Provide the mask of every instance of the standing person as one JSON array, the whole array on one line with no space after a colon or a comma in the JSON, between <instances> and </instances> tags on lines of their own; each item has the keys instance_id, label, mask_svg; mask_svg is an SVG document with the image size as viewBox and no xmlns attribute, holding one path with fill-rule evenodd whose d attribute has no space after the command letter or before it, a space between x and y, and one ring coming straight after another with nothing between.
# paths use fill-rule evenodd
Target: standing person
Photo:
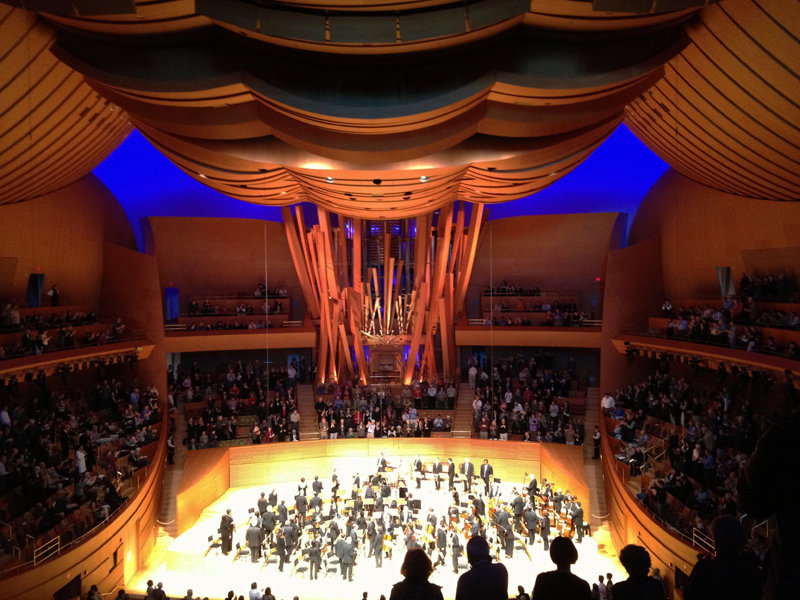
<instances>
[{"instance_id":1,"label":"standing person","mask_svg":"<svg viewBox=\"0 0 800 600\"><path fill-rule=\"evenodd\" d=\"M246 532L246 539L248 547L250 551L251 558L251 562L255 563L261 558L261 549L264 539L264 533L259 525L256 517L253 518Z\"/></svg>"},{"instance_id":2,"label":"standing person","mask_svg":"<svg viewBox=\"0 0 800 600\"><path fill-rule=\"evenodd\" d=\"M484 483L485 489L484 493L491 498L491 486L493 475L493 467L489 463L488 459L485 459L481 467L480 476Z\"/></svg>"},{"instance_id":3,"label":"standing person","mask_svg":"<svg viewBox=\"0 0 800 600\"><path fill-rule=\"evenodd\" d=\"M455 466L452 458L448 458L448 474L449 486L448 491L452 491L454 488Z\"/></svg>"},{"instance_id":4,"label":"standing person","mask_svg":"<svg viewBox=\"0 0 800 600\"><path fill-rule=\"evenodd\" d=\"M382 563L384 551L384 537L385 531L383 525L382 520L379 516L376 520L376 529L374 538L371 544L371 552L375 558L375 564L376 568L382 568Z\"/></svg>"},{"instance_id":5,"label":"standing person","mask_svg":"<svg viewBox=\"0 0 800 600\"><path fill-rule=\"evenodd\" d=\"M232 544L233 534L235 530L235 526L231 514L231 509L227 509L226 514L221 517L220 530L223 555L228 555L232 549Z\"/></svg>"},{"instance_id":6,"label":"standing person","mask_svg":"<svg viewBox=\"0 0 800 600\"><path fill-rule=\"evenodd\" d=\"M594 461L600 458L601 434L599 426L595 425L595 430L593 434L594 452L593 457Z\"/></svg>"},{"instance_id":7,"label":"standing person","mask_svg":"<svg viewBox=\"0 0 800 600\"><path fill-rule=\"evenodd\" d=\"M576 530L577 534L576 543L582 543L583 534L584 528L584 512L582 508L580 502L576 502L572 514L573 522L573 526Z\"/></svg>"},{"instance_id":8,"label":"standing person","mask_svg":"<svg viewBox=\"0 0 800 600\"><path fill-rule=\"evenodd\" d=\"M283 572L284 565L287 561L287 555L286 540L284 534L279 530L277 537L276 547L275 551L278 556L279 560L279 572Z\"/></svg>"},{"instance_id":9,"label":"standing person","mask_svg":"<svg viewBox=\"0 0 800 600\"><path fill-rule=\"evenodd\" d=\"M251 583L251 588L249 592L249 600L262 600L263 598L262 594L258 591L257 587L258 587L256 582Z\"/></svg>"},{"instance_id":10,"label":"standing person","mask_svg":"<svg viewBox=\"0 0 800 600\"><path fill-rule=\"evenodd\" d=\"M628 574L628 579L613 585L612 595L615 600L667 600L662 584L648 575L651 565L651 559L649 553L643 547L635 545L627 545L619 552L619 559Z\"/></svg>"},{"instance_id":11,"label":"standing person","mask_svg":"<svg viewBox=\"0 0 800 600\"><path fill-rule=\"evenodd\" d=\"M455 529L453 528L451 538L452 561L453 569L454 574L458 574L458 558L462 555L463 547L461 544L460 537Z\"/></svg>"},{"instance_id":12,"label":"standing person","mask_svg":"<svg viewBox=\"0 0 800 600\"><path fill-rule=\"evenodd\" d=\"M544 546L544 551L549 551L550 538L549 540L551 523L548 511L544 510L542 515L539 519L540 525L540 535L542 538Z\"/></svg>"},{"instance_id":13,"label":"standing person","mask_svg":"<svg viewBox=\"0 0 800 600\"><path fill-rule=\"evenodd\" d=\"M433 571L432 563L426 553L421 549L412 549L407 552L401 569L404 580L395 584L392 589L389 600L443 600L441 587L430 583L428 580Z\"/></svg>"},{"instance_id":14,"label":"standing person","mask_svg":"<svg viewBox=\"0 0 800 600\"><path fill-rule=\"evenodd\" d=\"M523 515L523 516L528 534L528 544L532 546L535 542L536 527L538 520L535 510L532 506L528 505Z\"/></svg>"},{"instance_id":15,"label":"standing person","mask_svg":"<svg viewBox=\"0 0 800 600\"><path fill-rule=\"evenodd\" d=\"M465 477L464 488L465 492L471 493L472 479L474 475L474 465L470 462L468 457L464 459L462 467L462 472Z\"/></svg>"},{"instance_id":16,"label":"standing person","mask_svg":"<svg viewBox=\"0 0 800 600\"><path fill-rule=\"evenodd\" d=\"M59 291L57 285L53 285L51 289L48 293L48 295L50 298L50 304L52 307L56 307L60 305L60 298Z\"/></svg>"},{"instance_id":17,"label":"standing person","mask_svg":"<svg viewBox=\"0 0 800 600\"><path fill-rule=\"evenodd\" d=\"M556 565L556 570L538 574L536 579L531 600L591 600L591 591L589 585L586 581L571 573L571 566L578 560L578 552L571 540L565 537L556 537L550 547L550 558Z\"/></svg>"},{"instance_id":18,"label":"standing person","mask_svg":"<svg viewBox=\"0 0 800 600\"><path fill-rule=\"evenodd\" d=\"M175 447L174 438L172 434L170 434L167 440L167 464L174 465Z\"/></svg>"},{"instance_id":19,"label":"standing person","mask_svg":"<svg viewBox=\"0 0 800 600\"><path fill-rule=\"evenodd\" d=\"M311 580L317 580L320 566L321 564L321 550L318 540L313 540L308 553L310 565L310 576Z\"/></svg>"},{"instance_id":20,"label":"standing person","mask_svg":"<svg viewBox=\"0 0 800 600\"><path fill-rule=\"evenodd\" d=\"M472 537L467 544L467 558L471 567L469 571L459 577L456 593L455 600L508 600L508 572L504 565L492 562L488 543L483 537Z\"/></svg>"},{"instance_id":21,"label":"standing person","mask_svg":"<svg viewBox=\"0 0 800 600\"><path fill-rule=\"evenodd\" d=\"M443 470L443 466L439 461L438 457L436 457L433 464L432 469L435 485L435 490L440 490L441 487L440 476Z\"/></svg>"},{"instance_id":22,"label":"standing person","mask_svg":"<svg viewBox=\"0 0 800 600\"><path fill-rule=\"evenodd\" d=\"M353 566L357 552L357 548L355 544L348 542L344 542L342 550L342 555L341 559L343 579L350 582L353 582Z\"/></svg>"}]
</instances>

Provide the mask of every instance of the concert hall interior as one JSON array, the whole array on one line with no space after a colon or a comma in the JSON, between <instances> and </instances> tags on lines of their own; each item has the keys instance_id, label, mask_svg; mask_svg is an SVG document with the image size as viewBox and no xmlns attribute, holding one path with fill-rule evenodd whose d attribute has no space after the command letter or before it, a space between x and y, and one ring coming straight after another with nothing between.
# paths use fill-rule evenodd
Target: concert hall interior
<instances>
[{"instance_id":1,"label":"concert hall interior","mask_svg":"<svg viewBox=\"0 0 800 600\"><path fill-rule=\"evenodd\" d=\"M800 301L800 5L794 0L0 0L0 600L201 599L300 600L377 599L784 600L800 590L799 446Z\"/></svg>"}]
</instances>

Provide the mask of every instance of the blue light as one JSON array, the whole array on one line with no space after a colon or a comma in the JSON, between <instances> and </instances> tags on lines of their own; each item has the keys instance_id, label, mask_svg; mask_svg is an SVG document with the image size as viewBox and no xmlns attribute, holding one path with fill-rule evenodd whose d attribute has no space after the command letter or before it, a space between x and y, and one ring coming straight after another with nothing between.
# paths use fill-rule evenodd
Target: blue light
<instances>
[{"instance_id":1,"label":"blue light","mask_svg":"<svg viewBox=\"0 0 800 600\"><path fill-rule=\"evenodd\" d=\"M623 124L618 127L604 143L573 171L533 196L490 206L490 220L525 215L588 213L600 212L620 212L628 214L628 223L622 242L626 246L633 219L645 195L669 166L648 148Z\"/></svg>"},{"instance_id":2,"label":"blue light","mask_svg":"<svg viewBox=\"0 0 800 600\"><path fill-rule=\"evenodd\" d=\"M282 222L280 208L261 206L233 199L205 186L184 173L150 144L137 130L93 172L119 200L132 224L139 249L144 249L140 218L152 216L217 217L261 219ZM571 173L533 196L490 206L490 220L523 215L606 212L622 212L629 216L623 243L627 242L628 233L639 205L647 192L668 166L634 136L626 126L620 125L602 145ZM411 228L411 236L416 238L416 221ZM304 207L310 219L316 215ZM348 238L353 235L348 228Z\"/></svg>"},{"instance_id":3,"label":"blue light","mask_svg":"<svg viewBox=\"0 0 800 600\"><path fill-rule=\"evenodd\" d=\"M146 140L138 131L134 131L105 161L92 171L110 190L122 205L132 225L139 250L143 251L144 245L140 219L149 216L218 217L261 219L282 222L281 208L262 206L233 199L198 182L183 172Z\"/></svg>"}]
</instances>

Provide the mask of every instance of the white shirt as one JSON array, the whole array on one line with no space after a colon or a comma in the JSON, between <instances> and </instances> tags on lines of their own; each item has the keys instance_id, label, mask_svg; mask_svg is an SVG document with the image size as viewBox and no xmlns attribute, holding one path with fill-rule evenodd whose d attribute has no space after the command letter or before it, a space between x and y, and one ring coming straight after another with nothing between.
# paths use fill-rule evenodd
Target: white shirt
<instances>
[{"instance_id":1,"label":"white shirt","mask_svg":"<svg viewBox=\"0 0 800 600\"><path fill-rule=\"evenodd\" d=\"M609 395L605 395L601 401L601 405L603 409L611 409L615 407L615 399Z\"/></svg>"},{"instance_id":2,"label":"white shirt","mask_svg":"<svg viewBox=\"0 0 800 600\"><path fill-rule=\"evenodd\" d=\"M5 409L1 411L0 412L0 423L6 426L10 427L11 425L9 413Z\"/></svg>"},{"instance_id":3,"label":"white shirt","mask_svg":"<svg viewBox=\"0 0 800 600\"><path fill-rule=\"evenodd\" d=\"M77 450L75 454L76 463L77 465L78 474L82 474L87 471L85 459L86 457L85 452L81 451L82 450Z\"/></svg>"},{"instance_id":4,"label":"white shirt","mask_svg":"<svg viewBox=\"0 0 800 600\"><path fill-rule=\"evenodd\" d=\"M249 600L262 600L263 597L261 593L256 589L251 589L249 592Z\"/></svg>"}]
</instances>

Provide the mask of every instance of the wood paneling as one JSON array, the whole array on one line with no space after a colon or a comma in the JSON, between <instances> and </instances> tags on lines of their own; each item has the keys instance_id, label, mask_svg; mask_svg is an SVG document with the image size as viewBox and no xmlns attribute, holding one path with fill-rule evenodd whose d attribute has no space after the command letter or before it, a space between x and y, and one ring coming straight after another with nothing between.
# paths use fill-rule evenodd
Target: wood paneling
<instances>
[{"instance_id":1,"label":"wood paneling","mask_svg":"<svg viewBox=\"0 0 800 600\"><path fill-rule=\"evenodd\" d=\"M764 199L797 200L800 195L800 109L796 101L800 94L800 56L797 33L800 29L800 12L793 0L773 0L769 3L750 0L727 0L702 9L698 18L690 22L686 29L692 43L667 64L665 77L627 108L627 124L646 144L681 173L708 186L737 195Z\"/></svg>"},{"instance_id":2,"label":"wood paneling","mask_svg":"<svg viewBox=\"0 0 800 600\"><path fill-rule=\"evenodd\" d=\"M209 295L234 295L240 293L252 295L258 284L263 282L271 291L280 286L286 287L293 302L291 314L296 319L302 319L305 311L302 289L297 277L283 224L270 221L243 219L151 217L150 221L153 233L162 287L179 287L181 313L186 313L193 297Z\"/></svg>"},{"instance_id":3,"label":"wood paneling","mask_svg":"<svg viewBox=\"0 0 800 600\"><path fill-rule=\"evenodd\" d=\"M61 305L80 305L90 310L97 310L100 298L100 290L103 271L103 241L111 241L130 248L135 248L133 232L121 206L108 189L92 174L60 190L24 203L0 206L0 257L14 257L18 260L8 287L10 298L24 302L29 273L45 273L45 292L54 284L59 286ZM48 304L48 297L43 296L43 303Z\"/></svg>"},{"instance_id":4,"label":"wood paneling","mask_svg":"<svg viewBox=\"0 0 800 600\"><path fill-rule=\"evenodd\" d=\"M455 331L457 346L503 346L512 347L527 346L550 347L588 348L601 348L601 327L544 327L474 326L459 324Z\"/></svg>"},{"instance_id":5,"label":"wood paneling","mask_svg":"<svg viewBox=\"0 0 800 600\"><path fill-rule=\"evenodd\" d=\"M587 314L593 310L589 303L589 288L605 273L607 256L617 238L614 227L617 220L625 216L618 213L585 213L580 214L521 216L490 221L484 226L486 231L478 247L467 297L467 314L471 317L479 317L479 295L491 282L498 287L502 280L527 288L538 287L543 290L580 291Z\"/></svg>"},{"instance_id":6,"label":"wood paneling","mask_svg":"<svg viewBox=\"0 0 800 600\"><path fill-rule=\"evenodd\" d=\"M569 489L576 496L584 511L584 521L589 523L591 512L590 495L587 481L584 474L584 453L582 445L545 444L540 444L541 450L541 472L540 483L545 478L554 483L556 488Z\"/></svg>"},{"instance_id":7,"label":"wood paneling","mask_svg":"<svg viewBox=\"0 0 800 600\"><path fill-rule=\"evenodd\" d=\"M196 332L166 332L164 341L167 352L192 352L238 350L259 349L263 350L285 348L312 348L316 346L316 333L312 325L308 324L301 328L293 328L250 330L227 330Z\"/></svg>"},{"instance_id":8,"label":"wood paneling","mask_svg":"<svg viewBox=\"0 0 800 600\"><path fill-rule=\"evenodd\" d=\"M71 184L86 176L120 144L132 129L126 113L95 92L84 80L83 76L58 60L49 50L56 37L56 29L32 12L0 5L0 113L0 205L38 197Z\"/></svg>"},{"instance_id":9,"label":"wood paneling","mask_svg":"<svg viewBox=\"0 0 800 600\"><path fill-rule=\"evenodd\" d=\"M631 230L630 241L634 243L651 238L660 238L665 293L673 302L685 298L719 297L720 290L715 270L716 266L731 266L736 285L747 267L743 252L755 249L780 249L800 246L800 203L762 202L718 191L697 183L670 169L656 183L647 194L638 211ZM787 270L800 268L800 259L796 254L787 266Z\"/></svg>"},{"instance_id":10,"label":"wood paneling","mask_svg":"<svg viewBox=\"0 0 800 600\"><path fill-rule=\"evenodd\" d=\"M179 489L176 500L177 504L177 531L179 536L194 525L204 509L218 499L229 489L231 477L229 454L228 448L218 448L199 451L188 451L186 457Z\"/></svg>"},{"instance_id":11,"label":"wood paneling","mask_svg":"<svg viewBox=\"0 0 800 600\"><path fill-rule=\"evenodd\" d=\"M617 250L609 254L605 280L605 288L601 354L601 393L628 385L632 381L639 381L648 374L649 367L643 360L628 366L625 354L619 354L611 339L624 327L632 326L660 309L664 294L661 267L661 251L658 240L650 240L626 248Z\"/></svg>"}]
</instances>

